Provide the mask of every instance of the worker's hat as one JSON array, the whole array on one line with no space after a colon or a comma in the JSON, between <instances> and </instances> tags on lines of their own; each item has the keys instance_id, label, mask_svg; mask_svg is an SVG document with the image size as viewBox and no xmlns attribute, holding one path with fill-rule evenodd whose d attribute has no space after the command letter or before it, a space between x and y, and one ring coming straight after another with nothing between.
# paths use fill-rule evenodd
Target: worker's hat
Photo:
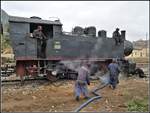
<instances>
[{"instance_id":1,"label":"worker's hat","mask_svg":"<svg viewBox=\"0 0 150 113\"><path fill-rule=\"evenodd\" d=\"M116 30L119 30L119 28L116 28Z\"/></svg>"},{"instance_id":2,"label":"worker's hat","mask_svg":"<svg viewBox=\"0 0 150 113\"><path fill-rule=\"evenodd\" d=\"M117 62L117 60L118 59L114 58L113 57L112 62Z\"/></svg>"}]
</instances>

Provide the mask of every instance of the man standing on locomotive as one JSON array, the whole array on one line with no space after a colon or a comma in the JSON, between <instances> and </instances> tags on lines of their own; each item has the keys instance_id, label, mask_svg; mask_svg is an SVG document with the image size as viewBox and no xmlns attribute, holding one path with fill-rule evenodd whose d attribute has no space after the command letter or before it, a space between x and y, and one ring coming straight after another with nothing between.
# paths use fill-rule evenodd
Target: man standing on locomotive
<instances>
[{"instance_id":1,"label":"man standing on locomotive","mask_svg":"<svg viewBox=\"0 0 150 113\"><path fill-rule=\"evenodd\" d=\"M46 45L45 40L47 39L45 35L43 34L42 29L43 31L42 26L38 26L36 30L33 31L33 37L37 38L37 57L41 57L42 47L43 43L44 45L45 47ZM44 54L43 56L45 56L45 50L44 51L43 55Z\"/></svg>"},{"instance_id":2,"label":"man standing on locomotive","mask_svg":"<svg viewBox=\"0 0 150 113\"><path fill-rule=\"evenodd\" d=\"M110 85L111 85L113 89L115 89L117 84L119 83L119 79L118 76L119 78L120 69L117 63L116 64L116 59L113 59L112 63L111 63L108 65L108 69L110 73Z\"/></svg>"},{"instance_id":3,"label":"man standing on locomotive","mask_svg":"<svg viewBox=\"0 0 150 113\"><path fill-rule=\"evenodd\" d=\"M83 64L83 66L81 66L78 73L78 77L76 82L75 85L75 92L76 100L79 101L79 97L81 93L83 94L85 99L86 99L90 98L88 96L88 92L87 85L90 85L89 76L89 68L88 70L89 65L87 64Z\"/></svg>"},{"instance_id":4,"label":"man standing on locomotive","mask_svg":"<svg viewBox=\"0 0 150 113\"><path fill-rule=\"evenodd\" d=\"M117 29L113 32L113 38L115 39L115 43L116 45L121 44L121 36L119 32L119 28L115 28Z\"/></svg>"}]
</instances>

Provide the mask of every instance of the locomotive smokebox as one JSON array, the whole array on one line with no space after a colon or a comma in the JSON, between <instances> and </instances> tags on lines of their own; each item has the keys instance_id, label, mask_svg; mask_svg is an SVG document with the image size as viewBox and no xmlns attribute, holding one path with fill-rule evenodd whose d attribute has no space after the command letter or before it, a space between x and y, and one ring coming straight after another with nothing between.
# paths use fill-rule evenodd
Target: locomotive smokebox
<instances>
[{"instance_id":1,"label":"locomotive smokebox","mask_svg":"<svg viewBox=\"0 0 150 113\"><path fill-rule=\"evenodd\" d=\"M124 54L125 56L129 56L132 52L133 50L133 44L129 41L127 41L125 37L126 31L124 30L121 31L121 38L123 43L124 41Z\"/></svg>"},{"instance_id":2,"label":"locomotive smokebox","mask_svg":"<svg viewBox=\"0 0 150 113\"><path fill-rule=\"evenodd\" d=\"M129 41L125 40L124 43L124 55L127 56L128 56L132 53L133 49L133 44Z\"/></svg>"},{"instance_id":3,"label":"locomotive smokebox","mask_svg":"<svg viewBox=\"0 0 150 113\"><path fill-rule=\"evenodd\" d=\"M105 30L101 30L99 31L98 32L98 37L106 38L107 36L107 32Z\"/></svg>"}]
</instances>

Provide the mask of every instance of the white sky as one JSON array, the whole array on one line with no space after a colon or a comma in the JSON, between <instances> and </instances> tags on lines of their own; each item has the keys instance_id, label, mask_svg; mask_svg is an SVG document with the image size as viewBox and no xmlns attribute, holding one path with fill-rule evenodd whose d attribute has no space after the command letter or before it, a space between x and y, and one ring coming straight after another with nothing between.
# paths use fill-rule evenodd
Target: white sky
<instances>
[{"instance_id":1,"label":"white sky","mask_svg":"<svg viewBox=\"0 0 150 113\"><path fill-rule=\"evenodd\" d=\"M37 16L41 17L43 19L49 19L49 17L59 17L63 25L63 30L69 32L71 31L73 27L77 26L86 27L91 26L95 26L97 29L97 31L103 29L107 31L108 38L109 37L111 37L112 33L115 29L115 28L119 26L120 30L126 30L126 39L131 41L135 40L144 39L146 38L146 32L148 33L148 37L147 38L149 37L149 1L96 1L2 1L1 4L1 8L6 11L9 15L26 17Z\"/></svg>"}]
</instances>

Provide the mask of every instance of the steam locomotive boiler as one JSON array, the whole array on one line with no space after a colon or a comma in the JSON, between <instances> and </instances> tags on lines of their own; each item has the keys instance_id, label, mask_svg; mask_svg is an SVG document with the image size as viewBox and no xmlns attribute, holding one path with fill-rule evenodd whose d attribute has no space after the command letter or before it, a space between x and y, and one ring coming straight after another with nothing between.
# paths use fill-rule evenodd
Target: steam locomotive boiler
<instances>
[{"instance_id":1,"label":"steam locomotive boiler","mask_svg":"<svg viewBox=\"0 0 150 113\"><path fill-rule=\"evenodd\" d=\"M96 62L100 65L104 65L107 66L110 61L114 58L121 59L128 55L132 52L132 43L125 39L125 31L121 31L121 38L122 43L119 45L115 45L115 40L111 37L107 37L107 32L104 30L99 30L97 36L96 32L96 28L92 26L84 28L76 26L71 33L67 33L62 31L62 23L58 20L52 21L48 20L44 20L38 17L34 17L28 18L12 16L4 14L6 15L2 17L8 17L7 18L7 23L9 26L9 35L15 57L16 63L16 74L20 76L22 81L24 76L45 76L49 79L68 77L77 75L76 66L75 69L71 68L67 64L74 62L78 62L87 61L92 64ZM38 46L37 39L32 37L31 36L33 32L39 25L43 27L43 32L47 38L46 42L46 46L44 50L41 50L39 54L37 50ZM4 19L6 22L6 18ZM37 55L40 54L40 56Z\"/></svg>"}]
</instances>

